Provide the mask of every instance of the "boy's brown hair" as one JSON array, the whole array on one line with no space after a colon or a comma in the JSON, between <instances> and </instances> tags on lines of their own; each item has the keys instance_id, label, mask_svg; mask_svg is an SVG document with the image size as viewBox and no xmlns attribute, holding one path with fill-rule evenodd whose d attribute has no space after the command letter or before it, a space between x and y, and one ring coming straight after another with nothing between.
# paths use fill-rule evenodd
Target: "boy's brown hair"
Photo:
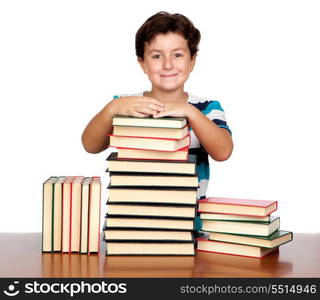
<instances>
[{"instance_id":1,"label":"boy's brown hair","mask_svg":"<svg viewBox=\"0 0 320 300\"><path fill-rule=\"evenodd\" d=\"M201 35L199 31L188 18L181 14L172 14L164 11L160 11L146 20L144 24L140 27L136 34L135 46L136 50L136 54L139 58L144 59L144 51L145 43L151 43L155 38L159 34L165 34L169 32L180 33L187 41L191 56L192 57L197 53L198 49L198 45L200 41Z\"/></svg>"}]
</instances>

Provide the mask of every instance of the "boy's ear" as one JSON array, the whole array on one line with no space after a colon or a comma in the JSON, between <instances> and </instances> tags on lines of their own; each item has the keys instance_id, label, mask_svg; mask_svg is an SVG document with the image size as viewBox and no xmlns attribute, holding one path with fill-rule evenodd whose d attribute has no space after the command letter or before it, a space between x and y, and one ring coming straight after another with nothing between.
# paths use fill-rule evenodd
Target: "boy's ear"
<instances>
[{"instance_id":1,"label":"boy's ear","mask_svg":"<svg viewBox=\"0 0 320 300\"><path fill-rule=\"evenodd\" d=\"M147 74L147 68L145 64L144 59L140 58L139 56L137 59L137 60L141 67L144 73Z\"/></svg>"},{"instance_id":2,"label":"boy's ear","mask_svg":"<svg viewBox=\"0 0 320 300\"><path fill-rule=\"evenodd\" d=\"M195 65L197 56L197 53L195 53L191 59L191 68L190 73L192 71Z\"/></svg>"}]
</instances>

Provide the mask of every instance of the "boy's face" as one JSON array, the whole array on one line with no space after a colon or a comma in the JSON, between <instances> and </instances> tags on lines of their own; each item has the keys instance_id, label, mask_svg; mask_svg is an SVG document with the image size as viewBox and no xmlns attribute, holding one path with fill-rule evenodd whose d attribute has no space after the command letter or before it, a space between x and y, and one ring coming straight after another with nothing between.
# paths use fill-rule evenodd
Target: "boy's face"
<instances>
[{"instance_id":1,"label":"boy's face","mask_svg":"<svg viewBox=\"0 0 320 300\"><path fill-rule=\"evenodd\" d=\"M170 33L157 35L155 39L150 43L145 43L144 58L143 60L139 58L138 60L143 70L148 76L153 86L151 87L164 91L172 91L180 89L183 89L184 84L188 78L190 73L193 69L196 58L196 54L192 59L191 56L187 41L183 36L177 33L170 32Z\"/></svg>"}]
</instances>

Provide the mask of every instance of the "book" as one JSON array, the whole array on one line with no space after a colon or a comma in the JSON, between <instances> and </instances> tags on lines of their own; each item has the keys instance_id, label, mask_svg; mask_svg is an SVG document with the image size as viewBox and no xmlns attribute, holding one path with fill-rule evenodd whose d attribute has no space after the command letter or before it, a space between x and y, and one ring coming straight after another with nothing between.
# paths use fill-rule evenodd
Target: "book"
<instances>
[{"instance_id":1,"label":"book","mask_svg":"<svg viewBox=\"0 0 320 300\"><path fill-rule=\"evenodd\" d=\"M195 260L195 256L161 256L154 259L154 257L138 256L133 259L132 257L120 256L109 256L105 258L105 269L108 273L108 274L119 271L115 277L127 277L124 275L128 274L131 278L134 270L139 270L139 277L143 276L146 277L156 277L150 274L157 274L156 278L157 277L172 277L173 274L178 274L175 276L181 278L181 271L184 276L182 277L192 277L192 273L194 265ZM188 271L185 275L184 271ZM124 273L120 272L124 270Z\"/></svg>"},{"instance_id":2,"label":"book","mask_svg":"<svg viewBox=\"0 0 320 300\"><path fill-rule=\"evenodd\" d=\"M81 223L81 200L82 184L84 177L80 176L76 176L72 182L71 185L71 192L70 211L71 215L70 216L70 245L69 252L79 252L80 250Z\"/></svg>"},{"instance_id":3,"label":"book","mask_svg":"<svg viewBox=\"0 0 320 300\"><path fill-rule=\"evenodd\" d=\"M201 230L205 231L214 232L226 233L243 234L251 235L268 236L280 228L280 218L272 216L269 222L259 222L249 221L245 222L241 221L232 221L210 220L202 220Z\"/></svg>"},{"instance_id":4,"label":"book","mask_svg":"<svg viewBox=\"0 0 320 300\"><path fill-rule=\"evenodd\" d=\"M60 176L54 184L54 188L53 207L53 251L61 251L62 241L62 234L61 236L62 230L62 185L64 181L67 178L64 176Z\"/></svg>"},{"instance_id":5,"label":"book","mask_svg":"<svg viewBox=\"0 0 320 300\"><path fill-rule=\"evenodd\" d=\"M276 249L262 259L253 259L252 257L248 257L236 255L229 255L218 253L206 252L197 250L196 257L199 263L201 261L202 268L192 273L195 278L200 277L202 273L211 274L218 274L219 277L258 277L269 277L274 278L281 277L285 277L292 272L293 266L293 262L284 261L281 257L280 251ZM277 268L271 268L276 261Z\"/></svg>"},{"instance_id":6,"label":"book","mask_svg":"<svg viewBox=\"0 0 320 300\"><path fill-rule=\"evenodd\" d=\"M270 221L270 215L263 217L252 216L242 215L235 215L216 213L200 213L200 217L201 219L214 220L222 220L246 221L250 221L265 222Z\"/></svg>"},{"instance_id":7,"label":"book","mask_svg":"<svg viewBox=\"0 0 320 300\"><path fill-rule=\"evenodd\" d=\"M240 235L227 233L209 232L209 239L212 240L239 244L243 244L261 247L268 248L272 248L277 247L291 241L293 238L292 232L282 230L278 230L268 236L260 236Z\"/></svg>"},{"instance_id":8,"label":"book","mask_svg":"<svg viewBox=\"0 0 320 300\"><path fill-rule=\"evenodd\" d=\"M106 255L194 255L195 251L194 250L194 242L172 242L168 243L164 242L156 242L158 243L152 242L115 242L108 241L106 244Z\"/></svg>"},{"instance_id":9,"label":"book","mask_svg":"<svg viewBox=\"0 0 320 300\"><path fill-rule=\"evenodd\" d=\"M173 160L186 161L188 158L188 147L182 148L181 150L173 151L175 152L161 151L148 150L140 149L132 149L117 147L118 154L118 158L121 159L137 159L158 160Z\"/></svg>"},{"instance_id":10,"label":"book","mask_svg":"<svg viewBox=\"0 0 320 300\"><path fill-rule=\"evenodd\" d=\"M190 145L190 134L180 139L158 138L140 137L136 137L128 136L130 137L122 136L118 136L110 134L110 147L119 147L133 149L143 149L147 150L166 151L175 151L180 150Z\"/></svg>"},{"instance_id":11,"label":"book","mask_svg":"<svg viewBox=\"0 0 320 300\"><path fill-rule=\"evenodd\" d=\"M101 179L97 176L93 176L90 184L89 199L89 213L88 236L88 253L95 253L99 252L100 244L100 222L101 200Z\"/></svg>"},{"instance_id":12,"label":"book","mask_svg":"<svg viewBox=\"0 0 320 300\"><path fill-rule=\"evenodd\" d=\"M89 187L92 179L89 177L85 177L82 183L82 191L81 212L81 228L80 249L80 253L87 253L88 251L88 238L89 208Z\"/></svg>"},{"instance_id":13,"label":"book","mask_svg":"<svg viewBox=\"0 0 320 300\"><path fill-rule=\"evenodd\" d=\"M49 178L43 183L42 208L42 251L44 252L53 251L53 211L54 183L59 179L55 176L53 176Z\"/></svg>"},{"instance_id":14,"label":"book","mask_svg":"<svg viewBox=\"0 0 320 300\"><path fill-rule=\"evenodd\" d=\"M70 223L71 215L71 205L72 189L71 185L74 178L73 176L67 176L63 183L63 187L62 208L62 252L69 252L71 248L71 234L70 228L71 221Z\"/></svg>"},{"instance_id":15,"label":"book","mask_svg":"<svg viewBox=\"0 0 320 300\"><path fill-rule=\"evenodd\" d=\"M144 205L134 203L130 204L112 203L107 203L107 209L108 215L119 215L126 216L124 215L141 216L150 216L167 217L190 218L195 218L195 206L172 205L168 206L169 205L148 205L144 204Z\"/></svg>"},{"instance_id":16,"label":"book","mask_svg":"<svg viewBox=\"0 0 320 300\"><path fill-rule=\"evenodd\" d=\"M107 158L108 164L108 172L119 172L146 173L144 172L153 173L176 174L183 174L196 175L196 155L189 155L188 160L184 162L178 161L148 160L126 159L118 159L116 152L112 152Z\"/></svg>"},{"instance_id":17,"label":"book","mask_svg":"<svg viewBox=\"0 0 320 300\"><path fill-rule=\"evenodd\" d=\"M129 188L123 187L115 187L109 186L109 200L108 198L109 203L117 202L130 203L165 203L182 204L186 204L195 205L197 200L197 189L193 188L174 188L150 187L146 188L140 187L127 187Z\"/></svg>"},{"instance_id":18,"label":"book","mask_svg":"<svg viewBox=\"0 0 320 300\"><path fill-rule=\"evenodd\" d=\"M189 127L186 125L182 128L165 128L149 127L127 126L119 126L115 125L117 126L113 126L113 135L122 136L143 137L160 138L164 138L181 139L187 135L188 135L189 131Z\"/></svg>"},{"instance_id":19,"label":"book","mask_svg":"<svg viewBox=\"0 0 320 300\"><path fill-rule=\"evenodd\" d=\"M193 241L193 236L191 231L186 231L164 230L140 229L139 230L135 229L114 229L108 228L104 230L104 241L113 240L123 240L127 241L134 240L140 240L144 241L146 240L157 241Z\"/></svg>"},{"instance_id":20,"label":"book","mask_svg":"<svg viewBox=\"0 0 320 300\"><path fill-rule=\"evenodd\" d=\"M99 247L100 223L100 178L94 177L92 178L80 176L59 176L52 176L43 183L42 241L42 252L51 252L58 251L71 253L72 252L79 252L84 253L97 252ZM95 187L98 181L98 188Z\"/></svg>"},{"instance_id":21,"label":"book","mask_svg":"<svg viewBox=\"0 0 320 300\"><path fill-rule=\"evenodd\" d=\"M115 187L120 186L140 186L144 187L151 186L174 187L191 187L198 188L198 176L183 175L185 174L177 175L164 174L144 173L130 173L110 172L110 186Z\"/></svg>"},{"instance_id":22,"label":"book","mask_svg":"<svg viewBox=\"0 0 320 300\"><path fill-rule=\"evenodd\" d=\"M257 200L240 199L213 197L208 198L199 200L199 209L198 207L199 212L214 213L234 214L255 216L259 216L263 217L269 215L277 209L277 201Z\"/></svg>"},{"instance_id":23,"label":"book","mask_svg":"<svg viewBox=\"0 0 320 300\"><path fill-rule=\"evenodd\" d=\"M142 118L136 117L132 117L122 116L118 115L113 117L112 124L114 126L132 126L149 127L170 128L181 128L185 127L187 123L187 119L185 118L176 118L170 117L158 118L146 117Z\"/></svg>"},{"instance_id":24,"label":"book","mask_svg":"<svg viewBox=\"0 0 320 300\"><path fill-rule=\"evenodd\" d=\"M132 228L166 229L179 230L194 230L194 219L184 219L166 218L144 217L136 217L128 216L122 217L107 215L105 219L105 225L104 229L113 228L127 228L125 229Z\"/></svg>"},{"instance_id":25,"label":"book","mask_svg":"<svg viewBox=\"0 0 320 300\"><path fill-rule=\"evenodd\" d=\"M217 241L213 241L205 239L197 239L197 251L201 251L226 254L244 256L257 258L261 258L274 251L278 249L278 247L272 248L265 248L254 246L236 244Z\"/></svg>"}]
</instances>

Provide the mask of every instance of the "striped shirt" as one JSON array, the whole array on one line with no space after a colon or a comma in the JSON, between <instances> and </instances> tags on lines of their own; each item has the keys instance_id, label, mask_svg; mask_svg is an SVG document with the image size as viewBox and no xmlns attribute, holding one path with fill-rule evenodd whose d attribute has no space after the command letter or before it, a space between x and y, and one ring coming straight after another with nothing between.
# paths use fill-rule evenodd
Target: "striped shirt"
<instances>
[{"instance_id":1,"label":"striped shirt","mask_svg":"<svg viewBox=\"0 0 320 300\"><path fill-rule=\"evenodd\" d=\"M190 133L191 141L189 151L190 154L195 154L197 158L196 167L198 176L199 186L197 195L198 199L205 198L209 180L210 174L210 168L209 163L208 154L200 143L197 137L190 126ZM189 96L187 101L198 109L218 126L227 129L231 134L231 132L225 118L225 114L219 102L215 100L209 100L206 98L202 98L189 94ZM116 98L130 96L143 96L143 93L136 94L122 94L113 97Z\"/></svg>"},{"instance_id":2,"label":"striped shirt","mask_svg":"<svg viewBox=\"0 0 320 300\"><path fill-rule=\"evenodd\" d=\"M189 151L190 154L195 154L197 157L197 169L199 185L198 194L198 199L205 198L210 176L210 168L209 163L208 154L201 144L191 128L190 129L191 143ZM225 118L225 114L219 102L215 100L209 100L206 98L202 98L189 94L188 102L193 105L198 109L218 126L227 129L231 134L231 131L228 126Z\"/></svg>"}]
</instances>

